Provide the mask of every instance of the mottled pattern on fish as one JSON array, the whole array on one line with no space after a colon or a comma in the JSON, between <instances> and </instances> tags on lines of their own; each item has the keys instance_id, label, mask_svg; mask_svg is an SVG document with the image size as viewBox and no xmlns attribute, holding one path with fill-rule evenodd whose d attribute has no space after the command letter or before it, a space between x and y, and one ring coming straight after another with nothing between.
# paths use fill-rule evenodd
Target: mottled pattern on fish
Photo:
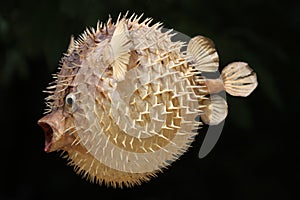
<instances>
[{"instance_id":1,"label":"mottled pattern on fish","mask_svg":"<svg viewBox=\"0 0 300 200\"><path fill-rule=\"evenodd\" d=\"M246 63L239 62L228 65L223 71L219 79L208 79L202 76L201 72L214 72L218 70L218 56L212 41L202 36L197 36L190 41L185 52L180 51L186 43L178 41L173 43L171 31L163 33L161 23L150 25L152 20L148 18L140 23L140 17L133 15L128 19L124 17L117 20L115 24L110 19L106 24L98 23L96 29L87 29L76 42L71 38L69 49L61 61L61 67L55 77L53 85L48 87L49 96L45 99L48 107L46 116L38 121L44 130L46 138L45 151L49 152L57 150L67 151L66 155L76 172L96 182L114 186L132 186L148 180L158 172L167 167L187 150L197 133L197 129L204 123L213 125L223 121L227 114L227 103L223 98L215 94L224 90L235 96L248 96L257 85L256 75ZM197 116L201 116L201 121L197 120Z\"/></svg>"}]
</instances>

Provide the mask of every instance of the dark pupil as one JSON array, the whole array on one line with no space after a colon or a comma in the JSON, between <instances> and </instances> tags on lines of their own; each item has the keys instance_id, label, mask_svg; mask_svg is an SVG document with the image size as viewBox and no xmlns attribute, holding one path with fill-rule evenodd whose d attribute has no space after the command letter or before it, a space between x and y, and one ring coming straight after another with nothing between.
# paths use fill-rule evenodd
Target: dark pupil
<instances>
[{"instance_id":1,"label":"dark pupil","mask_svg":"<svg viewBox=\"0 0 300 200\"><path fill-rule=\"evenodd\" d=\"M73 104L73 100L70 96L68 99L67 97L67 104L72 105Z\"/></svg>"}]
</instances>

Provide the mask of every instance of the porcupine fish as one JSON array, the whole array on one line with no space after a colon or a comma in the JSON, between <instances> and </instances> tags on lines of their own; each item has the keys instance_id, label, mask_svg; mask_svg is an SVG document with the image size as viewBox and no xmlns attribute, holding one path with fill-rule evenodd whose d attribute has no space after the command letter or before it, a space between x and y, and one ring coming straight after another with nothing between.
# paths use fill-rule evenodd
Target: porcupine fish
<instances>
[{"instance_id":1,"label":"porcupine fish","mask_svg":"<svg viewBox=\"0 0 300 200\"><path fill-rule=\"evenodd\" d=\"M52 85L47 88L49 95L46 99L47 110L44 117L37 122L45 131L45 152L61 150L66 152L66 156L76 172L93 181L116 187L132 186L148 180L167 167L187 150L197 134L196 130L204 124L215 125L224 120L227 114L227 103L218 93L224 90L234 96L247 96L254 90L257 85L256 75L246 62L234 62L224 68L219 78L211 79L204 77L202 72L214 72L218 70L219 64L218 55L212 41L204 36L196 36L187 43L180 41L173 42L171 31L162 32L162 23L150 24L152 19L148 18L140 23L141 17L134 15L129 18L119 16L116 23L112 23L111 17L106 24L98 23L96 29L89 28L75 41L72 36L69 47L61 62L61 66L58 73L54 75L55 80ZM186 52L180 49L187 45Z\"/></svg>"}]
</instances>

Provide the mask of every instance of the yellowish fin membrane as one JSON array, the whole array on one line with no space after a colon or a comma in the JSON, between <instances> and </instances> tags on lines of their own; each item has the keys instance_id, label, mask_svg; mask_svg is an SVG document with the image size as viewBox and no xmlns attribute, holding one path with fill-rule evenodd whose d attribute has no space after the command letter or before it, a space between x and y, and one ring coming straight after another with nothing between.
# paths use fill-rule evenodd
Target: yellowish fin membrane
<instances>
[{"instance_id":1,"label":"yellowish fin membrane","mask_svg":"<svg viewBox=\"0 0 300 200\"><path fill-rule=\"evenodd\" d=\"M218 70L219 64L219 60L217 52L212 41L209 39L203 36L196 36L189 41L187 48L187 54L192 60L192 66L194 66L196 70L198 70L202 72L214 72Z\"/></svg>"},{"instance_id":2,"label":"yellowish fin membrane","mask_svg":"<svg viewBox=\"0 0 300 200\"><path fill-rule=\"evenodd\" d=\"M129 62L131 42L125 20L123 18L117 25L113 35L110 42L104 51L103 56L104 62L112 67L113 71L113 78L118 81L121 81L125 79L125 77L127 70L127 66Z\"/></svg>"},{"instance_id":3,"label":"yellowish fin membrane","mask_svg":"<svg viewBox=\"0 0 300 200\"><path fill-rule=\"evenodd\" d=\"M224 85L226 92L233 96L238 96L245 97L252 93L252 91L258 86L256 73L251 69L247 63L243 62L233 62L226 66L222 71L221 76L224 82Z\"/></svg>"},{"instance_id":4,"label":"yellowish fin membrane","mask_svg":"<svg viewBox=\"0 0 300 200\"><path fill-rule=\"evenodd\" d=\"M201 116L202 121L206 124L212 125L216 125L223 121L226 117L228 112L228 108L226 100L221 97L222 96L216 95L211 95L210 98L203 101L203 104L207 106L203 109L204 113Z\"/></svg>"}]
</instances>

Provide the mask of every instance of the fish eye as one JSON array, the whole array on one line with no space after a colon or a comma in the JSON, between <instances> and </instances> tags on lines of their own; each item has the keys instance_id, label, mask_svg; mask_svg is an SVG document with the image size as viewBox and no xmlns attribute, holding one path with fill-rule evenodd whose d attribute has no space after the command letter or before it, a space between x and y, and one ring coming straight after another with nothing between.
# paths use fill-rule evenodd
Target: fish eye
<instances>
[{"instance_id":1,"label":"fish eye","mask_svg":"<svg viewBox=\"0 0 300 200\"><path fill-rule=\"evenodd\" d=\"M73 106L74 102L75 102L76 98L74 94L68 94L65 99L66 104L69 106Z\"/></svg>"}]
</instances>

